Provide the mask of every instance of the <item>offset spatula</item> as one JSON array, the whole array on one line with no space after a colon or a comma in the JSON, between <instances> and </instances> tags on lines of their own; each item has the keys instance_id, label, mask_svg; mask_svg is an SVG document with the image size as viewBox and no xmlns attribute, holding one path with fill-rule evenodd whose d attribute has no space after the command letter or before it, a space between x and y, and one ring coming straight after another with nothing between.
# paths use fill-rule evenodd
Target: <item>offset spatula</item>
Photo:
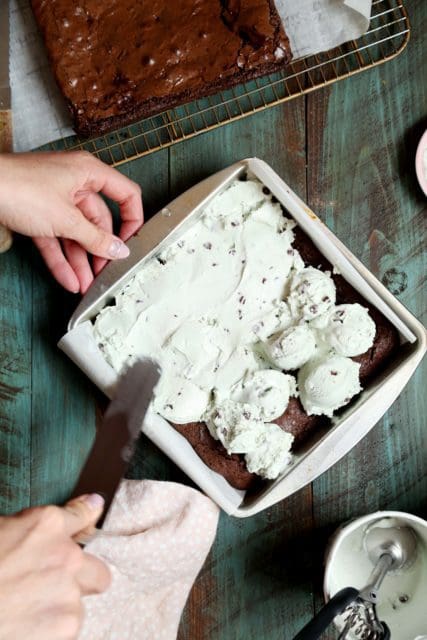
<instances>
[{"instance_id":1,"label":"offset spatula","mask_svg":"<svg viewBox=\"0 0 427 640\"><path fill-rule=\"evenodd\" d=\"M8 0L1 0L0 3L0 153L12 152L13 148L12 141L12 124L11 95L9 77L9 4ZM10 247L12 243L12 235L11 231L2 225L0 225L0 253L7 251Z\"/></svg>"},{"instance_id":2,"label":"offset spatula","mask_svg":"<svg viewBox=\"0 0 427 640\"><path fill-rule=\"evenodd\" d=\"M160 377L160 371L157 365L150 359L146 358L140 360L126 371L118 383L115 395L105 414L103 422L96 435L94 443L83 468L76 486L71 497L77 497L84 494L98 493L105 498L105 506L103 514L97 525L101 528L110 507L119 484L129 465L142 424L153 394L154 389Z\"/></svg>"}]
</instances>

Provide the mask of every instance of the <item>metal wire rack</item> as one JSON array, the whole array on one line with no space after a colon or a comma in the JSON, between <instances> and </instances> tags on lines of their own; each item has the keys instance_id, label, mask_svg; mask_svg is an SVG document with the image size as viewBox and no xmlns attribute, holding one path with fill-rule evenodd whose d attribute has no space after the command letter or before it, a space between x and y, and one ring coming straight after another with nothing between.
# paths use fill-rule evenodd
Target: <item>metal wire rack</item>
<instances>
[{"instance_id":1,"label":"metal wire rack","mask_svg":"<svg viewBox=\"0 0 427 640\"><path fill-rule=\"evenodd\" d=\"M392 59L404 49L409 39L410 31L407 13L400 0L373 0L370 28L362 37L327 52L296 60L283 71L238 86L209 97L180 106L103 136L85 140L74 136L45 145L42 149L87 150L108 164L116 166L164 148L207 131L326 86Z\"/></svg>"}]
</instances>

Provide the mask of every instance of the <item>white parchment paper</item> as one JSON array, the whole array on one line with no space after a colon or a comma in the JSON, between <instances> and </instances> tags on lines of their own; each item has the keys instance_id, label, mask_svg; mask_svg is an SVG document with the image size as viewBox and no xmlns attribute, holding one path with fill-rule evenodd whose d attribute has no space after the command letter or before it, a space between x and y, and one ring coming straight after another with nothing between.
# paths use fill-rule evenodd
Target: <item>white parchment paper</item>
<instances>
[{"instance_id":1,"label":"white parchment paper","mask_svg":"<svg viewBox=\"0 0 427 640\"><path fill-rule=\"evenodd\" d=\"M62 97L53 78L45 52L43 43L29 5L29 0L9 0L11 11L11 71L12 105L14 121L14 147L16 151L23 151L35 148L52 141L72 134L71 122ZM284 22L295 58L320 52L357 38L368 29L371 7L371 0L276 0L276 6Z\"/></svg>"},{"instance_id":2,"label":"white parchment paper","mask_svg":"<svg viewBox=\"0 0 427 640\"><path fill-rule=\"evenodd\" d=\"M286 31L289 38L294 58L312 55L336 47L350 40L356 39L366 32L369 26L372 0L275 0L276 7L285 25Z\"/></svg>"}]
</instances>

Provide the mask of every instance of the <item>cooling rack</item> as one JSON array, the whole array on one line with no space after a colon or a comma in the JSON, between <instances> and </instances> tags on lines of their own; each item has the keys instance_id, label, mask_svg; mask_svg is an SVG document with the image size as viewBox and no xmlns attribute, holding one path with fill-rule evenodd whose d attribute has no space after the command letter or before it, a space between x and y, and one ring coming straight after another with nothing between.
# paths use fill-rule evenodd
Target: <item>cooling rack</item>
<instances>
[{"instance_id":1,"label":"cooling rack","mask_svg":"<svg viewBox=\"0 0 427 640\"><path fill-rule=\"evenodd\" d=\"M327 52L296 60L283 71L238 86L209 97L180 106L103 136L84 140L75 136L65 138L43 146L42 150L87 150L108 164L116 166L172 145L207 131L300 96L383 63L399 54L405 47L409 39L410 29L407 13L400 0L373 0L370 28L362 37Z\"/></svg>"}]
</instances>

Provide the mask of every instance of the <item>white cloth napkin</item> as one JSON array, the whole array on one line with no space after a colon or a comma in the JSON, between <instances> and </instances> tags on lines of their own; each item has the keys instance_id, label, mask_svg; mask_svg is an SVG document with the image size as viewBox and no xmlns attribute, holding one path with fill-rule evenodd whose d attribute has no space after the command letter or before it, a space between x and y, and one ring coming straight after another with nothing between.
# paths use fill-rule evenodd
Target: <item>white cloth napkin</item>
<instances>
[{"instance_id":1,"label":"white cloth napkin","mask_svg":"<svg viewBox=\"0 0 427 640\"><path fill-rule=\"evenodd\" d=\"M104 526L99 535L86 546L86 550L107 562L112 574L112 582L108 591L100 595L89 596L84 599L86 614L79 640L172 640L176 638L181 615L191 588L203 564L215 537L218 519L219 509L212 501L194 489L178 484L163 482L126 480L122 482Z\"/></svg>"}]
</instances>

